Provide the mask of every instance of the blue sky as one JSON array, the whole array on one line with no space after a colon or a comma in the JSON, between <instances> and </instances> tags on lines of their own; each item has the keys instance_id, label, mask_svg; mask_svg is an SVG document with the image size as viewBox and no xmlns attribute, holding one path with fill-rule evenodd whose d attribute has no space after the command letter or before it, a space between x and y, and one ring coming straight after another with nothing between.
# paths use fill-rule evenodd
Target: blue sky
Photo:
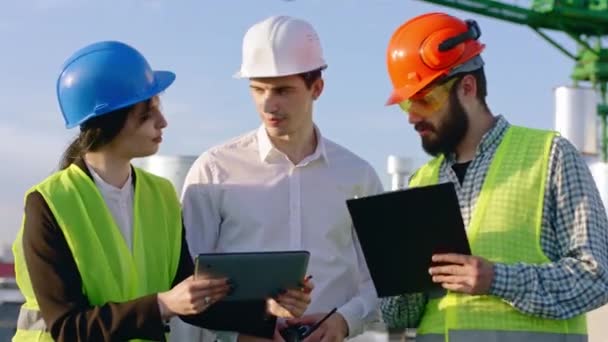
<instances>
[{"instance_id":1,"label":"blue sky","mask_svg":"<svg viewBox=\"0 0 608 342\"><path fill-rule=\"evenodd\" d=\"M257 127L259 122L248 92L247 81L231 78L240 65L242 35L250 25L268 16L280 14L296 16L310 21L319 33L329 67L325 73L326 87L315 108L315 119L325 136L345 146L370 161L387 185L386 158L390 154L412 157L418 166L427 159L420 147L419 139L397 107L385 107L384 103L391 89L385 66L385 50L392 32L407 19L427 11L444 11L465 18L477 18L482 30L482 41L488 45L484 53L489 89L488 102L493 113L505 115L512 123L541 128L553 128L554 87L571 84L569 76L574 63L527 28L414 0L182 0L178 1L158 0L4 0L0 6L0 71L2 86L0 94L0 176L0 244L12 241L21 222L23 195L27 189L53 171L64 148L77 131L65 129L56 103L54 86L62 61L78 48L98 40L120 40L132 45L146 56L153 68L174 71L177 75L176 83L162 96L163 106L170 125L165 131L161 154L199 154L211 146ZM553 34L571 50L574 45L560 34ZM511 0L507 2L525 4L530 1Z\"/></svg>"}]
</instances>

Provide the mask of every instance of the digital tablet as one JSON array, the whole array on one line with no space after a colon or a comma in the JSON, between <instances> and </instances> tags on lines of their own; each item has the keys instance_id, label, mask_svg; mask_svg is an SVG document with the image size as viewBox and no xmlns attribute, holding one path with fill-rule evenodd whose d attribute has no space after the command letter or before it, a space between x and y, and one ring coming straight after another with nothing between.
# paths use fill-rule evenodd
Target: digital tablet
<instances>
[{"instance_id":1,"label":"digital tablet","mask_svg":"<svg viewBox=\"0 0 608 342\"><path fill-rule=\"evenodd\" d=\"M282 289L301 288L306 274L310 255L308 251L275 251L271 252L250 252L228 253L198 254L195 260L195 277L205 274L214 277L225 277L230 278L235 289L222 301L241 301L264 300L277 294Z\"/></svg>"}]
</instances>

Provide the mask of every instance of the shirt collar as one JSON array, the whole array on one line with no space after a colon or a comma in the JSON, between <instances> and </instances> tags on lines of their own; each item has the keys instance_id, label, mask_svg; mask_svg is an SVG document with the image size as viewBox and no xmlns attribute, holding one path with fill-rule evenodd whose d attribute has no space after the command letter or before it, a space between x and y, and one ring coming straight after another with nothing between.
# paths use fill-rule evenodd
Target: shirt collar
<instances>
[{"instance_id":1,"label":"shirt collar","mask_svg":"<svg viewBox=\"0 0 608 342\"><path fill-rule=\"evenodd\" d=\"M257 138L260 161L268 163L270 160L269 158L275 153L286 157L283 153L274 147L263 125L261 125L257 131ZM317 145L313 153L302 160L299 165L304 165L318 159L323 159L328 164L328 159L325 145L325 141L318 127L314 124L314 129L317 139Z\"/></svg>"},{"instance_id":2,"label":"shirt collar","mask_svg":"<svg viewBox=\"0 0 608 342\"><path fill-rule=\"evenodd\" d=\"M129 167L129 173L128 178L122 188L115 187L114 185L110 184L103 180L99 174L95 172L95 171L85 160L85 164L91 175L94 181L103 192L109 194L120 196L124 195L129 192L132 187L132 171Z\"/></svg>"},{"instance_id":3,"label":"shirt collar","mask_svg":"<svg viewBox=\"0 0 608 342\"><path fill-rule=\"evenodd\" d=\"M492 151L496 149L502 140L506 131L511 125L502 115L498 115L494 124L491 129L484 134L479 144L478 144L474 158L487 152L488 151ZM451 153L446 156L446 160L450 163L455 163L455 153Z\"/></svg>"}]
</instances>

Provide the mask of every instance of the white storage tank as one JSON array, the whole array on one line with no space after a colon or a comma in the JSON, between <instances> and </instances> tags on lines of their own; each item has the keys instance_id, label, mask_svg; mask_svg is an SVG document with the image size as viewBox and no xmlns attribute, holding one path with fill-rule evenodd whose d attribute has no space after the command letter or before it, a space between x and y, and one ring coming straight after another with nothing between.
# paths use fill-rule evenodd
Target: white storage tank
<instances>
[{"instance_id":1,"label":"white storage tank","mask_svg":"<svg viewBox=\"0 0 608 342\"><path fill-rule=\"evenodd\" d=\"M599 122L597 111L598 96L596 90L589 88L566 86L560 86L555 89L555 129L574 144L580 152L586 155L597 155L599 150L598 137Z\"/></svg>"},{"instance_id":2,"label":"white storage tank","mask_svg":"<svg viewBox=\"0 0 608 342\"><path fill-rule=\"evenodd\" d=\"M606 322L608 322L608 304L602 307L589 313L587 317L589 338L589 342L605 342L608 338L608 326L606 326ZM598 187L599 192L605 207L608 205L608 164L600 161L599 158L591 159L588 164L595 181Z\"/></svg>"},{"instance_id":3,"label":"white storage tank","mask_svg":"<svg viewBox=\"0 0 608 342\"><path fill-rule=\"evenodd\" d=\"M395 190L402 189L407 187L408 178L412 172L413 164L411 159L398 156L394 155L389 155L387 159L387 172L391 177L391 190Z\"/></svg>"},{"instance_id":4,"label":"white storage tank","mask_svg":"<svg viewBox=\"0 0 608 342\"><path fill-rule=\"evenodd\" d=\"M600 161L599 158L595 158L588 161L588 165L590 169L597 186L604 205L606 207L608 207L608 164Z\"/></svg>"},{"instance_id":5,"label":"white storage tank","mask_svg":"<svg viewBox=\"0 0 608 342\"><path fill-rule=\"evenodd\" d=\"M598 155L600 143L599 138L599 119L596 108L599 98L595 90L588 88L562 86L555 89L555 129L574 144L580 152L584 155L596 183L605 208L608 203L608 164L601 161ZM587 317L589 342L605 342L608 336L608 328L605 324L608 320L608 304L589 313Z\"/></svg>"},{"instance_id":6,"label":"white storage tank","mask_svg":"<svg viewBox=\"0 0 608 342\"><path fill-rule=\"evenodd\" d=\"M192 164L196 160L197 156L185 155L155 155L147 157L135 159L133 162L134 165L159 176L166 178L171 181L175 188L178 196L181 196L182 189L185 178Z\"/></svg>"}]
</instances>

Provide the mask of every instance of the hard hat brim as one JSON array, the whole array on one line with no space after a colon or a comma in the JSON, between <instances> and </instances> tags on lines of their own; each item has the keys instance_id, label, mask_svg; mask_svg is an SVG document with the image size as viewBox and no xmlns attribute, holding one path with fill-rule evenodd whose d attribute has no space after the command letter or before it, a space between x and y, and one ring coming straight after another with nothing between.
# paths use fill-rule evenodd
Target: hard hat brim
<instances>
[{"instance_id":1,"label":"hard hat brim","mask_svg":"<svg viewBox=\"0 0 608 342\"><path fill-rule=\"evenodd\" d=\"M445 71L441 71L427 78L423 81L396 89L395 88L384 105L388 106L398 104L408 99L415 94L440 77L446 73Z\"/></svg>"},{"instance_id":2,"label":"hard hat brim","mask_svg":"<svg viewBox=\"0 0 608 342\"><path fill-rule=\"evenodd\" d=\"M321 66L312 68L313 69L307 68L302 71L279 72L273 71L257 73L249 73L242 70L238 70L237 72L233 74L233 78L239 79L262 78L283 77L296 75L309 72L318 70L322 71L328 68L328 64L322 64Z\"/></svg>"},{"instance_id":3,"label":"hard hat brim","mask_svg":"<svg viewBox=\"0 0 608 342\"><path fill-rule=\"evenodd\" d=\"M173 72L167 71L154 71L154 85L145 91L138 95L120 103L110 106L105 106L90 113L77 122L70 124L66 124L66 128L70 129L81 125L85 122L90 119L113 111L118 110L149 99L157 95L167 89L175 80L176 76Z\"/></svg>"}]
</instances>

